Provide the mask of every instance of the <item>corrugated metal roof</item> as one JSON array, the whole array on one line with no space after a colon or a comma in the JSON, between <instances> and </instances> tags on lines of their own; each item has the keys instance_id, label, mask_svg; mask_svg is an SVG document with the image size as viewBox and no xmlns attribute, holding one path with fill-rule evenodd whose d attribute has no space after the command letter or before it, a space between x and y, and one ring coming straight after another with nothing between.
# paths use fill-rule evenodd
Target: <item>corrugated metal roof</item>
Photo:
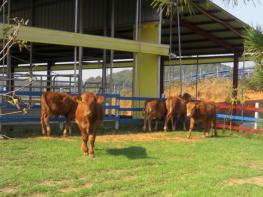
<instances>
[{"instance_id":1,"label":"corrugated metal roof","mask_svg":"<svg viewBox=\"0 0 263 197\"><path fill-rule=\"evenodd\" d=\"M213 41L214 39L218 39L231 47L236 48L242 52L243 48L243 38L227 27L230 26L236 31L241 33L247 25L210 1L209 3L197 3L198 6L205 12L213 16L209 17L196 8L195 15L187 15L187 13L182 13L182 19L194 27L205 32L213 38L212 40L190 28L181 21L182 54L186 55L231 53L234 52ZM28 19L34 23L33 26L60 30L69 31L74 31L74 11L75 7L74 0L11 0L11 8L12 16L16 16ZM109 12L106 18L110 23L111 0L83 0L83 28L85 33L101 35L103 34L104 19L106 14L105 9ZM116 29L115 36L119 38L133 39L134 34L133 30L135 22L136 4L136 0L115 0ZM44 45L35 45L34 53L38 55L33 56L42 61L46 61L50 59L57 61L73 60L73 51L72 47ZM150 5L150 0L142 0L142 16L141 21L155 21L159 19L158 14ZM162 30L162 44L169 44L169 19L164 19ZM84 55L86 59L95 59L102 56L101 50L89 49L85 49ZM174 19L173 38L173 49L175 53L178 53L176 18ZM124 58L131 57L131 53L124 53L116 52L115 56ZM24 54L24 57L28 58L28 54ZM20 52L16 54L23 56ZM34 12L31 11L34 6ZM108 28L111 26L109 22ZM222 24L223 23L227 24L227 26ZM217 19L215 21L213 17Z\"/></svg>"},{"instance_id":2,"label":"corrugated metal roof","mask_svg":"<svg viewBox=\"0 0 263 197\"><path fill-rule=\"evenodd\" d=\"M228 53L233 53L235 51L228 49L233 47L238 50L235 52L242 53L244 48L242 34L245 29L249 26L215 4L211 2L204 2L202 3L196 3L194 9L195 14L191 15L184 13L181 16L180 25L181 23L181 32L182 54L186 56L191 55L202 55ZM170 36L169 31L169 19L165 19L164 21L162 33L162 43L169 44L169 40ZM178 48L177 25L177 19L175 16L174 21L174 27L172 37L173 42L172 46L173 52L178 54ZM226 48L225 45L230 46Z\"/></svg>"}]
</instances>

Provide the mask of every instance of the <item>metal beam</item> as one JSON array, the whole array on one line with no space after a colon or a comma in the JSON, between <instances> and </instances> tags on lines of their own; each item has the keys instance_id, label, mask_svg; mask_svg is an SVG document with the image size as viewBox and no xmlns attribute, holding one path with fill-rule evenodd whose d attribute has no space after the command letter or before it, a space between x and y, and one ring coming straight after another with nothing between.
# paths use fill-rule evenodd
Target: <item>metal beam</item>
<instances>
[{"instance_id":1,"label":"metal beam","mask_svg":"<svg viewBox=\"0 0 263 197\"><path fill-rule=\"evenodd\" d=\"M215 36L200 28L194 25L190 22L186 20L182 19L181 21L183 26L184 26L190 29L194 32L205 38L206 38L211 41L226 49L231 50L229 51L234 52L239 51L239 50L229 44L225 42L221 39Z\"/></svg>"},{"instance_id":2,"label":"metal beam","mask_svg":"<svg viewBox=\"0 0 263 197\"><path fill-rule=\"evenodd\" d=\"M51 68L53 63L51 62L50 61L46 67L47 73L47 83L46 81L47 85L46 83L47 88L46 91L50 91L51 89L51 78L52 80L51 75Z\"/></svg>"},{"instance_id":3,"label":"metal beam","mask_svg":"<svg viewBox=\"0 0 263 197\"><path fill-rule=\"evenodd\" d=\"M211 33L218 33L225 32L229 32L229 30L227 29L223 29L219 28L221 29L207 30L205 30L206 32ZM188 35L193 35L197 33L191 31L189 32L183 32L183 36ZM162 36L170 36L170 34L165 31L163 31L162 34ZM244 28L234 28L238 31L244 30ZM173 34L173 35L177 35L177 33L176 29L175 30ZM195 25L195 23L191 23L194 25ZM176 28L175 26L172 27L175 28Z\"/></svg>"},{"instance_id":4,"label":"metal beam","mask_svg":"<svg viewBox=\"0 0 263 197\"><path fill-rule=\"evenodd\" d=\"M233 62L233 56L222 56L218 57L199 57L199 64L218 63ZM64 64L62 65L52 65L52 71L65 70L72 70L73 68L73 64ZM130 62L114 62L114 67L112 68L132 68L134 63L132 61ZM196 58L183 58L182 61L182 65L194 65L198 62ZM87 64L87 63L82 65L84 70L89 69L101 69L101 65L100 63L96 64L92 63L93 64ZM162 65L167 66L176 65L174 66L179 65L178 60L174 60L168 61L170 60L164 60L163 58L162 62L163 61ZM24 66L22 67L17 67L15 68L15 72L28 72L30 67L28 66ZM45 71L47 70L47 66L37 66L36 68L35 66L35 71ZM251 57L246 55L246 57L245 61L251 61ZM106 68L110 68L110 64L108 64Z\"/></svg>"},{"instance_id":5,"label":"metal beam","mask_svg":"<svg viewBox=\"0 0 263 197\"><path fill-rule=\"evenodd\" d=\"M68 64L54 65L53 63L52 67L52 71L65 70L73 70L74 66L73 64ZM114 62L114 67L112 68L132 68L133 66L133 62ZM96 64L92 63L93 64L83 64L83 70L88 69L100 69L102 68L102 64L100 63ZM21 67L17 67L15 68L15 72L29 72L30 67L28 66L23 66ZM39 66L35 67L34 71L45 71L47 70L47 66ZM107 68L110 68L110 64L107 64Z\"/></svg>"},{"instance_id":6,"label":"metal beam","mask_svg":"<svg viewBox=\"0 0 263 197\"><path fill-rule=\"evenodd\" d=\"M75 46L91 48L104 49L122 51L151 54L164 56L168 56L169 50L169 46L167 45L158 44L129 40L99 36L83 34L61 31L46 29L42 28L28 27L22 26L19 32L18 39L30 42L36 43L53 44L58 45ZM4 24L0 24L0 39L3 39L3 30L6 26Z\"/></svg>"},{"instance_id":7,"label":"metal beam","mask_svg":"<svg viewBox=\"0 0 263 197\"><path fill-rule=\"evenodd\" d=\"M198 62L199 64L203 64L220 63L233 62L233 56L226 56L222 57L198 57ZM197 58L185 58L183 59L182 60L182 64L185 65L193 65L197 64ZM179 65L179 61L178 60L174 60L168 61L170 60L166 60L165 62L164 60L164 65L167 66L175 65L175 66ZM250 58L246 56L246 61L250 61Z\"/></svg>"},{"instance_id":8,"label":"metal beam","mask_svg":"<svg viewBox=\"0 0 263 197\"><path fill-rule=\"evenodd\" d=\"M182 40L181 43L184 44L191 43L189 44L195 43L193 44L205 42L210 42L210 41L204 38L200 39L192 39ZM229 41L238 40L242 40L243 42L242 38L234 37L228 37L224 38L221 39L225 40L231 40ZM168 39L162 39L163 43L167 43L169 42ZM177 41L174 41L172 42L174 46L175 45L179 42Z\"/></svg>"},{"instance_id":9,"label":"metal beam","mask_svg":"<svg viewBox=\"0 0 263 197\"><path fill-rule=\"evenodd\" d=\"M238 81L238 77L239 61L239 56L236 52L234 55L234 59L233 74L233 90L232 94L233 98L236 98L237 96Z\"/></svg>"},{"instance_id":10,"label":"metal beam","mask_svg":"<svg viewBox=\"0 0 263 197\"><path fill-rule=\"evenodd\" d=\"M182 46L182 51L191 51L200 49L201 50L212 49L210 50L214 49L218 49L219 47L217 46L213 46L215 45L211 46L207 46L207 45L200 47L198 46L194 47L194 45L189 45L191 46ZM237 49L242 47L244 45L233 45L233 47L237 48ZM174 46L172 50L176 51L179 50L175 47ZM223 49L225 49L224 47Z\"/></svg>"},{"instance_id":11,"label":"metal beam","mask_svg":"<svg viewBox=\"0 0 263 197\"><path fill-rule=\"evenodd\" d=\"M222 25L226 28L228 29L240 37L243 37L243 35L233 27L231 25L220 19L214 15L203 9L203 8L196 4L193 4L194 8L212 20L216 22L221 24Z\"/></svg>"}]
</instances>

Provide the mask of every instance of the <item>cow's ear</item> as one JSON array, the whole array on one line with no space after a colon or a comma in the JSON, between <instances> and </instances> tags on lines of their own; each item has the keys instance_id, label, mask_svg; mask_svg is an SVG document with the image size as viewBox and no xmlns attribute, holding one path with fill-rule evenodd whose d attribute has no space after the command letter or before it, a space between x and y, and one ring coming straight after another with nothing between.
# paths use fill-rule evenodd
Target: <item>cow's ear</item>
<instances>
[{"instance_id":1,"label":"cow's ear","mask_svg":"<svg viewBox=\"0 0 263 197\"><path fill-rule=\"evenodd\" d=\"M104 96L97 96L97 98L96 99L98 104L101 104L105 102L105 100Z\"/></svg>"}]
</instances>

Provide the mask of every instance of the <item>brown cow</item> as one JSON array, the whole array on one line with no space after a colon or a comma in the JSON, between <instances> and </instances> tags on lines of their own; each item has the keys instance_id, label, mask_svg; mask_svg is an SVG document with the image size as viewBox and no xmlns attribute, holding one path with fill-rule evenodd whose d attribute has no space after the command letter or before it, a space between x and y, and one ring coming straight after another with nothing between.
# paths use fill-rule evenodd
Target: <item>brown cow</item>
<instances>
[{"instance_id":1,"label":"brown cow","mask_svg":"<svg viewBox=\"0 0 263 197\"><path fill-rule=\"evenodd\" d=\"M66 93L55 92L51 92L49 91L44 93L43 93L40 100L41 104L41 116L42 134L45 135L50 136L51 134L51 130L50 126L49 121L50 116L54 115L59 116L57 115L62 115L66 117L66 124L64 130L64 136L65 136L69 133L70 136L71 134L71 122L75 117L75 112L78 104L76 100L81 98L78 96L72 96Z\"/></svg>"},{"instance_id":2,"label":"brown cow","mask_svg":"<svg viewBox=\"0 0 263 197\"><path fill-rule=\"evenodd\" d=\"M175 118L179 119L180 118L184 118L186 114L186 103L185 99L181 96L172 96L168 98L167 98L166 102L167 114L165 119L164 130L165 131L167 131L169 122L171 121L172 126L172 130L174 130L176 129L176 125Z\"/></svg>"},{"instance_id":3,"label":"brown cow","mask_svg":"<svg viewBox=\"0 0 263 197\"><path fill-rule=\"evenodd\" d=\"M181 97L181 95L178 96L184 99L186 103L187 103L194 100L193 96L188 93L184 93Z\"/></svg>"},{"instance_id":4,"label":"brown cow","mask_svg":"<svg viewBox=\"0 0 263 197\"><path fill-rule=\"evenodd\" d=\"M164 100L152 99L150 100L145 101L144 110L144 125L143 130L146 131L147 129L147 124L148 126L149 131L152 131L152 126L151 128L152 120L155 119L156 119L155 128L156 131L158 128L158 120L164 119L166 114L166 109L165 102Z\"/></svg>"},{"instance_id":5,"label":"brown cow","mask_svg":"<svg viewBox=\"0 0 263 197\"><path fill-rule=\"evenodd\" d=\"M94 146L96 135L96 129L99 127L103 120L104 114L103 106L102 105L104 101L104 97L100 96L96 96L94 93L88 92L86 92L81 95L81 101L78 106L76 112L76 122L81 132L82 138L82 144L81 148L85 156L95 156L94 151ZM88 140L90 141L90 146L88 150L87 144Z\"/></svg>"},{"instance_id":6,"label":"brown cow","mask_svg":"<svg viewBox=\"0 0 263 197\"><path fill-rule=\"evenodd\" d=\"M167 114L165 120L164 131L167 131L169 122L171 121L172 126L172 130L175 130L176 128L176 122L177 120L181 120L183 123L183 127L185 131L186 123L186 104L191 101L193 100L193 98L190 94L186 93L182 94L184 95L174 96L172 96L167 99L166 102Z\"/></svg>"},{"instance_id":7,"label":"brown cow","mask_svg":"<svg viewBox=\"0 0 263 197\"><path fill-rule=\"evenodd\" d=\"M208 136L208 132L212 125L213 123L214 135L217 136L216 125L216 107L214 102L196 101L192 101L187 103L187 117L191 118L190 119L190 126L187 138L190 138L191 136L191 132L193 128L196 123L201 123L205 128L204 132L204 136Z\"/></svg>"}]
</instances>

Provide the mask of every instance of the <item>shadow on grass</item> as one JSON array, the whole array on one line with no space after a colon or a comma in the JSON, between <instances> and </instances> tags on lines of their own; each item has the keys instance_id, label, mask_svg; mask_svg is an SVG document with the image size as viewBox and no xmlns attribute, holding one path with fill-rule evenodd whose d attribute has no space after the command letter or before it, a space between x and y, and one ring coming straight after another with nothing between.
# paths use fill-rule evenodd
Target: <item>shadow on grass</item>
<instances>
[{"instance_id":1,"label":"shadow on grass","mask_svg":"<svg viewBox=\"0 0 263 197\"><path fill-rule=\"evenodd\" d=\"M115 155L113 156L118 156L123 155L130 159L143 159L147 158L147 156L146 149L142 147L136 146L131 146L133 147L124 148L120 148L108 149L106 150L108 154Z\"/></svg>"}]
</instances>

